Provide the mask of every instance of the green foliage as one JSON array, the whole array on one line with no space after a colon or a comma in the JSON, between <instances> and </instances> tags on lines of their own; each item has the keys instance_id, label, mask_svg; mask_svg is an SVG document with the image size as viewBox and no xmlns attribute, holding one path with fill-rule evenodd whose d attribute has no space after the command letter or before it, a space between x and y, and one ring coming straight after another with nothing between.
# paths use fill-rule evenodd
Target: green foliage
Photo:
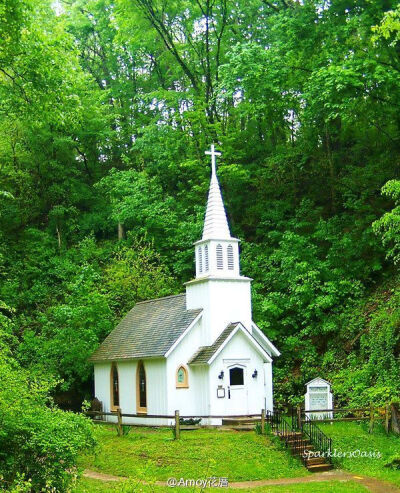
<instances>
[{"instance_id":1,"label":"green foliage","mask_svg":"<svg viewBox=\"0 0 400 493\"><path fill-rule=\"evenodd\" d=\"M378 235L381 235L382 241L387 250L387 257L391 258L397 264L400 259L400 185L400 181L396 180L389 180L382 188L382 193L394 200L396 207L389 212L387 212L373 224L374 230Z\"/></svg>"},{"instance_id":2,"label":"green foliage","mask_svg":"<svg viewBox=\"0 0 400 493\"><path fill-rule=\"evenodd\" d=\"M380 284L394 272L390 261L398 262L398 186L400 71L398 44L398 6L396 2L291 2L228 1L170 2L139 0L99 0L62 2L57 13L51 0L0 2L0 221L0 298L12 309L14 353L23 368L49 375L58 381L55 392L72 392L78 401L90 394L92 370L86 359L135 301L177 292L193 274L193 242L200 237L209 177L208 163L203 152L214 141L224 150L218 168L233 235L242 238L242 272L253 277L254 319L282 351L275 370L276 400L299 402L305 381L321 373L334 381L334 393L347 402L358 392L360 402L383 401L399 392L394 374L399 366L397 296L391 297L390 310L380 306L372 316L364 310Z\"/></svg>"},{"instance_id":3,"label":"green foliage","mask_svg":"<svg viewBox=\"0 0 400 493\"><path fill-rule=\"evenodd\" d=\"M343 368L338 368L333 376L337 398L344 403L348 402L355 406L366 406L369 402L384 407L387 403L397 401L400 390L398 376L400 369L399 349L400 335L400 301L398 293L398 276L384 284L364 302L343 316L347 323L347 334L343 341L343 347L348 355L348 365Z\"/></svg>"},{"instance_id":4,"label":"green foliage","mask_svg":"<svg viewBox=\"0 0 400 493\"><path fill-rule=\"evenodd\" d=\"M71 248L62 255L47 256L47 249L40 250L41 255L33 257L37 261L28 267L36 272L40 266L47 265L43 277L34 276L34 283L30 288L31 293L27 294L27 300L42 298L42 305L37 309L33 308L31 313L18 320L20 324L26 325L18 350L18 358L25 365L47 373L60 380L58 388L64 391L71 390L81 395L85 393L89 385L92 373L92 365L87 361L94 349L112 329L118 318L126 313L136 302L168 293L174 288L174 284L166 269L159 265L159 259L150 246L143 241L129 240L116 244L105 243L100 247L91 236L81 241L75 248ZM16 265L16 275L21 267Z\"/></svg>"},{"instance_id":5,"label":"green foliage","mask_svg":"<svg viewBox=\"0 0 400 493\"><path fill-rule=\"evenodd\" d=\"M1 364L0 409L6 424L0 433L0 441L15 440L14 454L1 463L1 473L20 491L36 488L67 488L79 448L92 443L85 419L58 411L47 396L72 398L77 406L91 393L92 368L86 359L136 301L176 293L193 274L193 242L200 237L210 170L203 151L215 141L224 150L218 168L232 233L242 240L242 273L253 277L253 318L282 351L274 369L276 401L300 403L305 381L320 374L333 381L335 395L342 404L383 404L398 396L400 304L395 267L400 258L399 113L400 88L399 7L395 1L356 2L231 1L165 2L158 0L74 0L55 4L49 0L0 0L0 268Z\"/></svg>"},{"instance_id":6,"label":"green foliage","mask_svg":"<svg viewBox=\"0 0 400 493\"><path fill-rule=\"evenodd\" d=\"M0 437L0 472L1 482L0 489L7 491L67 491L77 475L77 461L79 452L92 448L95 443L93 436L91 423L81 415L61 411L53 406L48 394L54 384L45 380L39 376L35 376L20 367L12 357L9 348L15 346L15 341L10 343L11 336L9 335L10 321L0 314L0 350L0 420L1 424Z\"/></svg>"}]
</instances>

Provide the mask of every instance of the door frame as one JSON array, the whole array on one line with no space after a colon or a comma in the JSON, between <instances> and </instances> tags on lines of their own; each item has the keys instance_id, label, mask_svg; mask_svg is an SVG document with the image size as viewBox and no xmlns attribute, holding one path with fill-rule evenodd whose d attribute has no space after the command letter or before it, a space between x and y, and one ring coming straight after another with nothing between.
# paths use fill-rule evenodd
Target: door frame
<instances>
[{"instance_id":1,"label":"door frame","mask_svg":"<svg viewBox=\"0 0 400 493\"><path fill-rule=\"evenodd\" d=\"M230 408L229 403L230 399L229 395L232 391L233 386L233 392L238 389L238 391L242 390L245 398L245 409L243 413L242 412L230 415L234 416L238 414L242 414L244 415L248 414L248 387L247 380L248 366L251 360L247 359L243 359L233 360L231 359L224 362L227 373L228 383L227 387L228 391L227 407ZM230 386L230 370L236 367L243 369L243 385L238 385ZM231 413L231 408L226 410Z\"/></svg>"}]
</instances>

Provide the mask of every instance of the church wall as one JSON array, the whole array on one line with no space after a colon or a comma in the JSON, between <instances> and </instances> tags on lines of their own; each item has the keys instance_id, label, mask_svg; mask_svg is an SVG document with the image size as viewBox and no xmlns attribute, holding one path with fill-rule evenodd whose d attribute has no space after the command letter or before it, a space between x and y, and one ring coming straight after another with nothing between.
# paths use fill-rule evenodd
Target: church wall
<instances>
[{"instance_id":1,"label":"church wall","mask_svg":"<svg viewBox=\"0 0 400 493\"><path fill-rule=\"evenodd\" d=\"M166 363L165 359L142 359L146 374L147 408L147 414L158 414L165 415L167 410L166 388ZM118 363L120 382L120 404L122 413L133 414L137 414L136 391L136 380L138 360ZM169 423L166 419L148 418L132 418L124 417L122 422L126 423L148 425L165 425Z\"/></svg>"},{"instance_id":2,"label":"church wall","mask_svg":"<svg viewBox=\"0 0 400 493\"><path fill-rule=\"evenodd\" d=\"M266 410L274 411L273 410L273 367L272 363L264 363L265 386L266 406Z\"/></svg>"},{"instance_id":3,"label":"church wall","mask_svg":"<svg viewBox=\"0 0 400 493\"><path fill-rule=\"evenodd\" d=\"M251 332L251 293L250 280L246 279L238 280L216 279L187 285L187 308L203 308L203 318L206 330L205 338L201 345L211 345L230 322L240 322Z\"/></svg>"},{"instance_id":4,"label":"church wall","mask_svg":"<svg viewBox=\"0 0 400 493\"><path fill-rule=\"evenodd\" d=\"M210 394L211 414L216 415L231 415L260 414L265 405L272 402L272 383L265 380L264 362L262 357L252 346L244 334L240 332L237 332L213 362L210 368L210 383L209 390ZM237 395L232 393L237 391L230 389L231 395L231 399L229 399L229 372L230 368L237 365L244 368L244 385ZM217 390L218 386L222 386L225 390L225 398L217 398ZM224 376L222 380L218 378L222 370L224 372ZM257 370L257 378L252 377L254 370Z\"/></svg>"},{"instance_id":5,"label":"church wall","mask_svg":"<svg viewBox=\"0 0 400 493\"><path fill-rule=\"evenodd\" d=\"M167 366L165 359L159 359L155 360L149 359L151 360L144 360L144 364L146 373L147 387L147 414L167 414L167 376L166 372ZM146 419L146 424L150 424L157 423L157 420L150 419ZM162 424L166 424L166 420L162 420Z\"/></svg>"},{"instance_id":6,"label":"church wall","mask_svg":"<svg viewBox=\"0 0 400 493\"><path fill-rule=\"evenodd\" d=\"M167 359L167 378L168 400L168 413L173 414L175 410L179 410L181 415L200 414L208 414L207 377L207 369L188 366L188 361L201 345L204 345L202 320L201 318L172 352ZM176 374L178 369L183 364L188 372L188 376L189 388L176 388Z\"/></svg>"},{"instance_id":7,"label":"church wall","mask_svg":"<svg viewBox=\"0 0 400 493\"><path fill-rule=\"evenodd\" d=\"M212 342L216 339L229 323L234 322L241 322L251 333L251 288L250 281L215 281L210 283L210 297L211 301L210 308L210 315L213 322L210 327Z\"/></svg>"},{"instance_id":8,"label":"church wall","mask_svg":"<svg viewBox=\"0 0 400 493\"><path fill-rule=\"evenodd\" d=\"M128 361L123 362L117 362L118 375L119 379L119 397L121 412L130 414L136 412L136 362Z\"/></svg>"},{"instance_id":9,"label":"church wall","mask_svg":"<svg viewBox=\"0 0 400 493\"><path fill-rule=\"evenodd\" d=\"M96 363L94 366L94 370L95 390L94 394L102 403L103 411L110 412L110 379L111 363L105 362L107 363Z\"/></svg>"},{"instance_id":10,"label":"church wall","mask_svg":"<svg viewBox=\"0 0 400 493\"><path fill-rule=\"evenodd\" d=\"M144 361L143 359L146 373L147 393L147 414L159 414L163 415L167 414L166 375L166 359L149 359ZM136 374L138 361L121 361L117 362L119 382L119 391L120 407L123 414L136 414ZM95 395L102 403L104 412L110 412L110 379L111 363L96 363L94 367L95 377ZM122 422L126 423L150 425L156 425L169 424L166 419L147 418L141 419L124 417ZM116 418L112 416L106 416L107 421L116 422Z\"/></svg>"}]
</instances>

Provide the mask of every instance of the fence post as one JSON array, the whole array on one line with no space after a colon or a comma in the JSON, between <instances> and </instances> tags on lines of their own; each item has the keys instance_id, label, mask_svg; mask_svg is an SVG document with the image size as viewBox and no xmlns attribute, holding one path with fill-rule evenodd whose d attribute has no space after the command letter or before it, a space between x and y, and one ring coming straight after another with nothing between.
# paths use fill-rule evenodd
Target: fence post
<instances>
[{"instance_id":1,"label":"fence post","mask_svg":"<svg viewBox=\"0 0 400 493\"><path fill-rule=\"evenodd\" d=\"M122 415L121 410L118 406L117 411L117 430L118 436L122 436L123 435L122 422Z\"/></svg>"},{"instance_id":2,"label":"fence post","mask_svg":"<svg viewBox=\"0 0 400 493\"><path fill-rule=\"evenodd\" d=\"M179 410L176 410L175 413L175 440L180 439L180 421Z\"/></svg>"},{"instance_id":3,"label":"fence post","mask_svg":"<svg viewBox=\"0 0 400 493\"><path fill-rule=\"evenodd\" d=\"M298 428L300 431L301 427L301 408L299 404L297 407L297 422Z\"/></svg>"},{"instance_id":4,"label":"fence post","mask_svg":"<svg viewBox=\"0 0 400 493\"><path fill-rule=\"evenodd\" d=\"M385 411L385 430L387 435L389 433L389 429L390 411L390 405L388 404L386 404Z\"/></svg>"},{"instance_id":5,"label":"fence post","mask_svg":"<svg viewBox=\"0 0 400 493\"><path fill-rule=\"evenodd\" d=\"M265 422L266 414L265 409L262 409L261 414L261 434L265 434Z\"/></svg>"},{"instance_id":6,"label":"fence post","mask_svg":"<svg viewBox=\"0 0 400 493\"><path fill-rule=\"evenodd\" d=\"M370 408L370 420L369 429L369 433L371 433L373 432L374 422L374 407L371 403Z\"/></svg>"}]
</instances>

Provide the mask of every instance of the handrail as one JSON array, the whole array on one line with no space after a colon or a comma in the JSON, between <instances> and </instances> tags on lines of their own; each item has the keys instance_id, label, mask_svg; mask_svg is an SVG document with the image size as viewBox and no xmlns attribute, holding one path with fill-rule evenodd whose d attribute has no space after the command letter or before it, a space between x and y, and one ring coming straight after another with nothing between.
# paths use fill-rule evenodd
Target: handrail
<instances>
[{"instance_id":1,"label":"handrail","mask_svg":"<svg viewBox=\"0 0 400 493\"><path fill-rule=\"evenodd\" d=\"M300 428L302 433L309 437L311 443L316 447L318 451L323 453L324 458L329 462L331 462L332 439L322 432L322 430L318 427L314 421L310 420L306 420L301 422Z\"/></svg>"},{"instance_id":2,"label":"handrail","mask_svg":"<svg viewBox=\"0 0 400 493\"><path fill-rule=\"evenodd\" d=\"M302 410L298 409L299 415L293 408L292 411L291 420L292 424L292 428L300 432L309 439L310 443L314 446L317 451L322 452L325 458L329 462L331 462L332 440L316 425L315 421L310 419L306 414L304 419L301 418L301 412Z\"/></svg>"},{"instance_id":3,"label":"handrail","mask_svg":"<svg viewBox=\"0 0 400 493\"><path fill-rule=\"evenodd\" d=\"M286 420L280 412L276 410L272 412L267 410L266 415L266 421L270 423L272 430L285 442L285 447L289 447L289 443L293 454L299 456L305 463L307 456L305 452L307 449L307 442L304 438L302 433L298 433Z\"/></svg>"}]
</instances>

